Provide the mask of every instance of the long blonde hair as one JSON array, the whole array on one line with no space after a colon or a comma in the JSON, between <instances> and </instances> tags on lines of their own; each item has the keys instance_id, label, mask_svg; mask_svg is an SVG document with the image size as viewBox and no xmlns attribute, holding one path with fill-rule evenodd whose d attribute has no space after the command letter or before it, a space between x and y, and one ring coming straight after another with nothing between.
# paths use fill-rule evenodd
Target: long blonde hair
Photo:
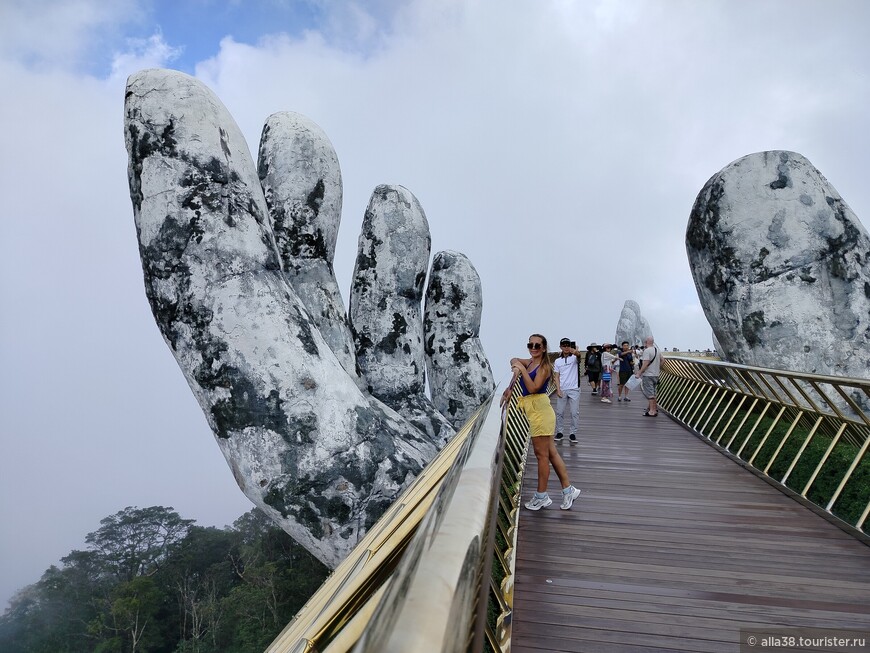
<instances>
[{"instance_id":1,"label":"long blonde hair","mask_svg":"<svg viewBox=\"0 0 870 653\"><path fill-rule=\"evenodd\" d=\"M546 337L538 333L533 333L528 338L537 337L541 339L543 347L543 353L540 366L542 373L546 373L545 379L551 377L553 372L553 366L549 356L548 344Z\"/></svg>"}]
</instances>

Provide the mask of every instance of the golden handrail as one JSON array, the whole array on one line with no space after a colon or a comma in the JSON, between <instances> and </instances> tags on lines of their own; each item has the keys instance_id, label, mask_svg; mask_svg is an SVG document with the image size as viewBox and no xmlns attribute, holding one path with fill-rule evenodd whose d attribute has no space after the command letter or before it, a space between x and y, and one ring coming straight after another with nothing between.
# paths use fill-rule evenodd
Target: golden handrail
<instances>
[{"instance_id":1,"label":"golden handrail","mask_svg":"<svg viewBox=\"0 0 870 653\"><path fill-rule=\"evenodd\" d=\"M525 455L522 425L517 426L517 413L509 409L506 429L498 401L503 387L497 389L388 511L384 514L267 649L267 653L378 651L482 650L486 646L498 651L509 651L512 596L513 554L520 481ZM497 618L487 624L488 605L496 606Z\"/></svg>"},{"instance_id":2,"label":"golden handrail","mask_svg":"<svg viewBox=\"0 0 870 653\"><path fill-rule=\"evenodd\" d=\"M870 460L866 456L870 440L870 380L818 375L667 355L663 361L659 403L671 416L727 454L738 459L787 492L814 504L830 518L855 534L862 535L870 509Z\"/></svg>"}]
</instances>

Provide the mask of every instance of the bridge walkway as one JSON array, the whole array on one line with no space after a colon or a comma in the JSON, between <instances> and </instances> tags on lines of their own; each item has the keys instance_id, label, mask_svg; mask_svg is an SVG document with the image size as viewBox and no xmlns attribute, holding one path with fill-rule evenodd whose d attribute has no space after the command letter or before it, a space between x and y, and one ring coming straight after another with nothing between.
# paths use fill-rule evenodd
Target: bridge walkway
<instances>
[{"instance_id":1,"label":"bridge walkway","mask_svg":"<svg viewBox=\"0 0 870 653\"><path fill-rule=\"evenodd\" d=\"M637 390L631 403L603 404L583 387L579 444L573 447L566 440L559 446L572 480L583 492L570 512L558 509L559 482L552 473L549 487L554 505L535 513L522 508L518 534L512 653L596 652L740 651L741 629L764 629L786 635L789 628L851 629L864 632L870 647L870 547L746 470L661 413L657 418L643 417L646 402ZM530 446L523 490L523 502L533 493L538 475Z\"/></svg>"}]
</instances>

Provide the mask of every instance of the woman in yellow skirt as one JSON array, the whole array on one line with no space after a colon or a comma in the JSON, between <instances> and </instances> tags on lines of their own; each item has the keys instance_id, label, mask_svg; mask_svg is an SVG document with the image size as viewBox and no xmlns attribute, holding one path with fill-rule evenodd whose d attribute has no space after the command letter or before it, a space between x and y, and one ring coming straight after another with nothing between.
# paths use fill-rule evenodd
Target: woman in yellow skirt
<instances>
[{"instance_id":1,"label":"woman in yellow skirt","mask_svg":"<svg viewBox=\"0 0 870 653\"><path fill-rule=\"evenodd\" d=\"M519 404L529 422L534 452L537 460L538 472L537 491L532 499L525 504L526 508L537 511L552 504L547 488L551 465L560 481L562 488L561 510L570 510L574 501L580 494L580 490L571 485L564 462L557 450L553 439L556 421L555 414L546 391L553 369L548 353L546 338L540 334L532 334L527 345L531 357L526 359L512 358L511 365L514 377L503 397L503 402L508 400L512 388L516 385L520 393Z\"/></svg>"}]
</instances>

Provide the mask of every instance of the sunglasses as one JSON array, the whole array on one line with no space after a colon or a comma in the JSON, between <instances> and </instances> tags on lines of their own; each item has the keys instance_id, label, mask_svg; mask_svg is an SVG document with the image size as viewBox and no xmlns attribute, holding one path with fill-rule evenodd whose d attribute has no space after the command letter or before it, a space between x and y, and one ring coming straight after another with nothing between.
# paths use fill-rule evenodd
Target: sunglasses
<instances>
[{"instance_id":1,"label":"sunglasses","mask_svg":"<svg viewBox=\"0 0 870 653\"><path fill-rule=\"evenodd\" d=\"M527 348L530 350L537 350L542 348L543 347L542 343L531 343L531 342L527 344Z\"/></svg>"}]
</instances>

